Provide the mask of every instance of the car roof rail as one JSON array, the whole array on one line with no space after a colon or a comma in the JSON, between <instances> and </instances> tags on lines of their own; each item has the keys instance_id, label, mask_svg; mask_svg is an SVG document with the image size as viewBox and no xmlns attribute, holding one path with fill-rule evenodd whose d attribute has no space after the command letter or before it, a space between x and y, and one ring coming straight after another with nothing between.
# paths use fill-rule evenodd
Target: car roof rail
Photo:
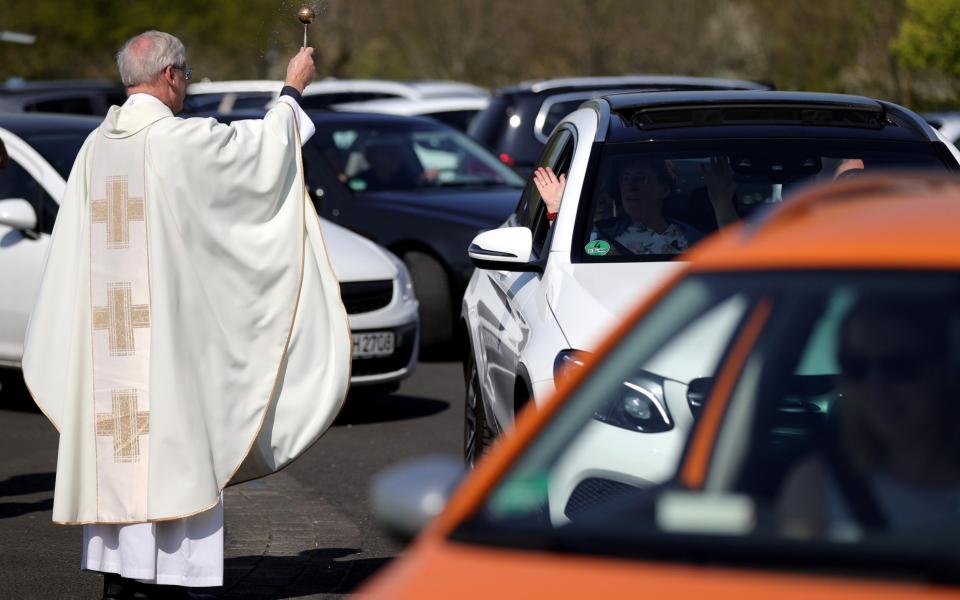
<instances>
[{"instance_id":1,"label":"car roof rail","mask_svg":"<svg viewBox=\"0 0 960 600\"><path fill-rule=\"evenodd\" d=\"M910 117L905 110L896 112L897 119L892 123L887 109L897 106L862 97L845 95L783 92L724 92L678 92L614 94L604 98L610 102L612 112L620 116L624 124L642 129L761 124L834 126L879 129L891 124L909 127L929 139L929 133L917 122L923 119Z\"/></svg>"},{"instance_id":2,"label":"car roof rail","mask_svg":"<svg viewBox=\"0 0 960 600\"><path fill-rule=\"evenodd\" d=\"M942 193L946 190L951 190L953 194L960 195L960 179L955 175L926 171L887 171L883 173L856 176L832 182L812 185L794 193L785 201L760 212L745 221L743 232L747 239L754 237L763 231L807 214L826 205L834 205L844 202L863 199L868 196L893 196L902 194L933 193Z\"/></svg>"}]
</instances>

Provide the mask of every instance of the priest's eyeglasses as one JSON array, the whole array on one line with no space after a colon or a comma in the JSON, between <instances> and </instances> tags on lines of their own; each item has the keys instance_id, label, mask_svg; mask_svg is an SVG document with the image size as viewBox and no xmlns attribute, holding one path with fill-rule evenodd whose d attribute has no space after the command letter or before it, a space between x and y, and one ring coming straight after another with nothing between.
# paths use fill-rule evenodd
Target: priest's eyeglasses
<instances>
[{"instance_id":1,"label":"priest's eyeglasses","mask_svg":"<svg viewBox=\"0 0 960 600\"><path fill-rule=\"evenodd\" d=\"M174 69L183 71L185 81L190 81L192 74L192 69L186 65L179 65L175 64L170 66Z\"/></svg>"}]
</instances>

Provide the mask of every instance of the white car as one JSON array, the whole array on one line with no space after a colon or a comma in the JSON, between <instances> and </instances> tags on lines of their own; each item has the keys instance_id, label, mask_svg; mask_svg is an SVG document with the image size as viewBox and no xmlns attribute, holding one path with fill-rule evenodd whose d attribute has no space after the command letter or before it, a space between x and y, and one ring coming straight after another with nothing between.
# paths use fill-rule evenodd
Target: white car
<instances>
[{"instance_id":1,"label":"white car","mask_svg":"<svg viewBox=\"0 0 960 600\"><path fill-rule=\"evenodd\" d=\"M465 97L484 98L490 96L487 91L471 84L449 81L415 81L407 82L367 79L345 79L327 78L308 85L303 91L303 109L323 109L335 104L394 98L404 98L410 100L419 100L444 97ZM240 80L215 82L201 81L188 86L185 107L186 112L212 112L227 113L239 109L263 109L270 106L278 96L283 84L280 80Z\"/></svg>"},{"instance_id":2,"label":"white car","mask_svg":"<svg viewBox=\"0 0 960 600\"><path fill-rule=\"evenodd\" d=\"M0 366L19 368L26 325L38 290L51 230L65 186L65 179L85 138L101 121L96 118L28 114L0 116L0 136L10 156L10 164L0 170L0 279L3 283L3 292L0 296ZM341 293L349 318L354 342L351 384L381 391L391 390L412 373L418 357L419 337L418 305L409 274L403 262L387 250L344 228L321 219L326 244L334 271L340 283Z\"/></svg>"},{"instance_id":3,"label":"white car","mask_svg":"<svg viewBox=\"0 0 960 600\"><path fill-rule=\"evenodd\" d=\"M539 404L551 395L558 380L585 362L609 330L626 316L625 311L676 271L684 251L722 223L731 222L779 201L789 192L814 180L853 176L865 170L911 167L946 171L960 164L947 145L919 116L897 105L856 96L760 91L643 92L605 96L588 102L562 120L547 142L539 164L566 176L561 205L552 224L535 185L527 185L515 212L501 228L478 234L467 252L477 267L463 297L460 334L465 343L465 398L464 457L472 465L494 437L512 426L516 414L530 399ZM551 483L550 519L559 523L585 494L604 491L589 487L599 480L634 486L657 484L670 476L703 397L697 383L710 374L727 349L704 343L737 324L740 306L727 306L688 328L689 333L659 352L656 364L633 365L646 371L623 384L622 396L592 415L589 435L577 438L577 459L556 466ZM748 223L742 235L754 234Z\"/></svg>"},{"instance_id":4,"label":"white car","mask_svg":"<svg viewBox=\"0 0 960 600\"><path fill-rule=\"evenodd\" d=\"M391 98L331 105L334 110L345 112L361 112L410 116L424 116L432 118L465 132L476 115L487 107L490 101L489 96L463 96L415 99L405 98Z\"/></svg>"}]
</instances>

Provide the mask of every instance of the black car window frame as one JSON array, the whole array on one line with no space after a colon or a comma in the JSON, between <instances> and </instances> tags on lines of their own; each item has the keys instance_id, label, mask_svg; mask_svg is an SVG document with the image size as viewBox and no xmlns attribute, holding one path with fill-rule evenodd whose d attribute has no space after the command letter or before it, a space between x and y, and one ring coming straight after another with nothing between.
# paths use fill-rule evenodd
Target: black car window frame
<instances>
[{"instance_id":1,"label":"black car window frame","mask_svg":"<svg viewBox=\"0 0 960 600\"><path fill-rule=\"evenodd\" d=\"M516 219L516 225L526 227L533 231L542 201L540 194L533 182L530 177L515 211ZM552 167L557 161L568 140L572 138L573 134L567 127L557 130L545 146L536 167Z\"/></svg>"},{"instance_id":2,"label":"black car window frame","mask_svg":"<svg viewBox=\"0 0 960 600\"><path fill-rule=\"evenodd\" d=\"M563 142L558 149L549 165L557 175L566 175L570 168L575 151L577 140L575 128L571 125L565 125L562 130L570 133L570 137L564 137ZM550 234L553 230L550 222L547 218L547 211L546 206L541 200L539 204L532 228L533 240L533 250L538 257L543 256L551 238Z\"/></svg>"}]
</instances>

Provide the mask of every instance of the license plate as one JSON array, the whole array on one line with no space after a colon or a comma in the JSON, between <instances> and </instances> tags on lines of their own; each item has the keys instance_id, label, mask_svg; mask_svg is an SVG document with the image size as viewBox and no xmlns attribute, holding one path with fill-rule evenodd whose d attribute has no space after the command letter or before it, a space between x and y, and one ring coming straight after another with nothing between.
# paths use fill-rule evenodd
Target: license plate
<instances>
[{"instance_id":1,"label":"license plate","mask_svg":"<svg viewBox=\"0 0 960 600\"><path fill-rule=\"evenodd\" d=\"M394 347L395 337L393 332L373 332L369 333L356 333L352 334L353 346L353 358L363 358L385 356L391 355L394 351Z\"/></svg>"}]
</instances>

